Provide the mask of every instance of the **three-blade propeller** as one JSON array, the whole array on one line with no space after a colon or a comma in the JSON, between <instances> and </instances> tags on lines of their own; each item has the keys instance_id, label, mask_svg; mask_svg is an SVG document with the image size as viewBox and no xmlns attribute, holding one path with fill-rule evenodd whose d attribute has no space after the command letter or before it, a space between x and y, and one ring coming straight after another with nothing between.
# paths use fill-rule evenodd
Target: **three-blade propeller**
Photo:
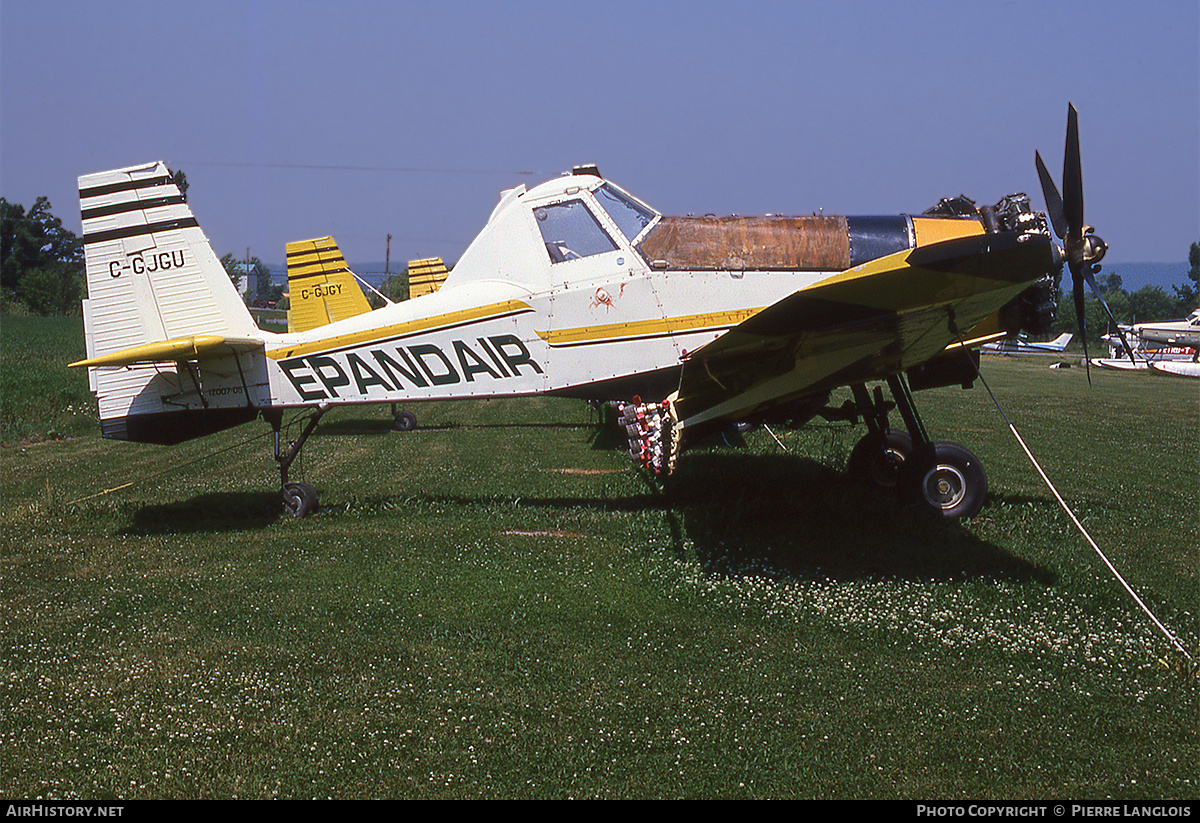
<instances>
[{"instance_id":1,"label":"three-blade propeller","mask_svg":"<svg viewBox=\"0 0 1200 823\"><path fill-rule=\"evenodd\" d=\"M1094 234L1094 229L1084 223L1084 207L1077 113L1073 105L1069 104L1066 144L1064 155L1063 192L1061 196L1039 153L1035 152L1035 160L1047 207L1047 214L1055 234L1065 243L1065 252L1073 283L1073 295L1077 317L1078 331L1083 339L1085 362L1090 383L1090 361L1088 357L1085 323L1085 303L1084 282L1088 284L1118 331L1124 346L1133 362L1132 350L1100 291L1093 275L1101 269L1099 263L1108 248L1101 238Z\"/></svg>"}]
</instances>

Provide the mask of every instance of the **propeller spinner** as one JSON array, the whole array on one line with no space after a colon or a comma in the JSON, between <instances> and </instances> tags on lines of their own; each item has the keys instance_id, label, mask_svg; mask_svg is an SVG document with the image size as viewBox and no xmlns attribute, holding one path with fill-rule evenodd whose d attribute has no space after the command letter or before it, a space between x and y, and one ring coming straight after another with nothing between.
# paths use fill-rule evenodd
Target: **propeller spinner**
<instances>
[{"instance_id":1,"label":"propeller spinner","mask_svg":"<svg viewBox=\"0 0 1200 823\"><path fill-rule=\"evenodd\" d=\"M1128 354L1133 361L1132 350L1097 286L1094 275L1100 270L1099 262L1107 252L1107 245L1084 221L1084 205L1077 114L1073 105L1069 103L1066 144L1064 154L1063 192L1061 196L1039 153L1035 152L1035 160L1047 207L1047 214L1055 233L1065 243L1065 255L1072 278L1078 329L1084 343L1085 362L1090 383L1090 362L1088 358L1084 306L1084 282L1090 287L1119 333Z\"/></svg>"}]
</instances>

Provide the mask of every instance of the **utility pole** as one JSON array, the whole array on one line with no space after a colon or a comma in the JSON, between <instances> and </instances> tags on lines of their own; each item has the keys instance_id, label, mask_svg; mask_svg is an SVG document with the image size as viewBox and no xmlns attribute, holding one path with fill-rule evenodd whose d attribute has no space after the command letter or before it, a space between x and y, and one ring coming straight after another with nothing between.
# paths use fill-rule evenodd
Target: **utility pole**
<instances>
[{"instance_id":1,"label":"utility pole","mask_svg":"<svg viewBox=\"0 0 1200 823\"><path fill-rule=\"evenodd\" d=\"M385 254L385 278L390 276L390 241L392 238L392 234L387 234L387 242Z\"/></svg>"}]
</instances>

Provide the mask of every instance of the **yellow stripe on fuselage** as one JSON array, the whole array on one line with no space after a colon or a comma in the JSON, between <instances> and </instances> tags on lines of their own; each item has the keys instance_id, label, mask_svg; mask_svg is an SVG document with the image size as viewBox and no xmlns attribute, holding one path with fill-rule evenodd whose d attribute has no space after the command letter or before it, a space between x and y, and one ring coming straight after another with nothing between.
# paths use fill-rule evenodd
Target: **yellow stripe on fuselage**
<instances>
[{"instance_id":1,"label":"yellow stripe on fuselage","mask_svg":"<svg viewBox=\"0 0 1200 823\"><path fill-rule=\"evenodd\" d=\"M266 354L270 358L276 360L355 347L425 332L443 329L475 322L489 320L516 313L523 313L534 309L523 301L510 300L502 302L428 317L382 327L366 329L268 350Z\"/></svg>"},{"instance_id":2,"label":"yellow stripe on fuselage","mask_svg":"<svg viewBox=\"0 0 1200 823\"><path fill-rule=\"evenodd\" d=\"M759 307L666 318L555 330L537 331L538 335L552 347L619 342L648 337L732 328L763 309Z\"/></svg>"}]
</instances>

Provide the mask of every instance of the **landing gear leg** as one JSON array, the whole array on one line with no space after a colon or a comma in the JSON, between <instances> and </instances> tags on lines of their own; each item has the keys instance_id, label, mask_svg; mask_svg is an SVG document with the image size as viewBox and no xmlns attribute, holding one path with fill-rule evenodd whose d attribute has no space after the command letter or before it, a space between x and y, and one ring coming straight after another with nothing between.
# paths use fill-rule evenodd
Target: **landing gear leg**
<instances>
[{"instance_id":1,"label":"landing gear leg","mask_svg":"<svg viewBox=\"0 0 1200 823\"><path fill-rule=\"evenodd\" d=\"M949 519L974 517L980 510L986 497L987 487L986 474L979 459L967 449L955 443L930 441L916 410L910 390L899 375L888 378L888 383L913 443L913 453L901 464L897 476L898 487L904 500L936 516Z\"/></svg>"},{"instance_id":2,"label":"landing gear leg","mask_svg":"<svg viewBox=\"0 0 1200 823\"><path fill-rule=\"evenodd\" d=\"M319 422L327 407L319 407L308 420L299 438L291 443L287 451L282 451L280 437L282 425L282 410L274 410L264 415L273 428L274 436L274 455L280 470L282 502L286 511L294 518L302 517L318 508L318 495L311 485L301 482L289 482L288 473L290 466L299 455L304 444Z\"/></svg>"},{"instance_id":3,"label":"landing gear leg","mask_svg":"<svg viewBox=\"0 0 1200 823\"><path fill-rule=\"evenodd\" d=\"M847 468L851 475L882 489L892 489L897 486L900 467L913 453L913 440L904 430L889 428L887 420L888 406L883 400L881 389L876 386L874 400L869 396L865 387L861 384L853 387L857 413L861 414L869 432L857 443L850 456Z\"/></svg>"}]
</instances>

